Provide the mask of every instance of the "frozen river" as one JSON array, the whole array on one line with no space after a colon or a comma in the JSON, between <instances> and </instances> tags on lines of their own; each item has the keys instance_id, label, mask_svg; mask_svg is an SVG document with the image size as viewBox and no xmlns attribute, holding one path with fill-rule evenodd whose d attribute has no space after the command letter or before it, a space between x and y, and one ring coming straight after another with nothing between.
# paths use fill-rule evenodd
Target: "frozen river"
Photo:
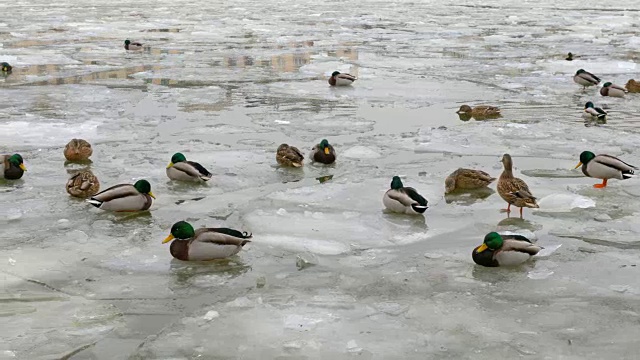
<instances>
[{"instance_id":1,"label":"frozen river","mask_svg":"<svg viewBox=\"0 0 640 360\"><path fill-rule=\"evenodd\" d=\"M20 181L0 183L0 359L607 359L638 359L640 311L639 180L611 181L606 189L593 189L594 180L573 169L582 150L614 155L640 165L640 94L629 94L626 99L602 98L595 87L584 91L571 80L580 67L618 85L640 76L640 3L630 0L611 3L592 0L332 1L66 1L20 0L4 3L0 29L0 60L14 65L13 75L0 79L0 154L21 153L29 170ZM74 137L86 138L94 147L91 167L103 187L147 178L157 199L148 214L114 216L68 196L63 185L78 165L65 165L62 149ZM494 190L472 196L444 197L444 178L459 166L478 168L498 177L503 152L513 156L516 175L524 179L540 201L540 209L526 209L523 221L500 212L506 205ZM253 241L231 260L212 263L187 263L174 260L161 242L178 219L200 226L224 226L254 233ZM472 263L471 252L488 231L511 230L534 234L541 245L559 250L517 269L481 268ZM301 171L277 168L274 151L283 141L307 151L325 137L337 148L338 162L330 168L306 164ZM384 214L381 198L395 174L430 200L425 218ZM205 187L169 183L164 168L177 150L208 168L215 176ZM504 117L493 121L460 121L455 112L463 103L499 105ZM586 126L581 116L585 101L610 107L606 125ZM330 88L326 78L336 69L359 77L352 88ZM127 38L145 43L143 52L126 53L122 42ZM579 56L572 62L563 60L569 51Z\"/></svg>"}]
</instances>

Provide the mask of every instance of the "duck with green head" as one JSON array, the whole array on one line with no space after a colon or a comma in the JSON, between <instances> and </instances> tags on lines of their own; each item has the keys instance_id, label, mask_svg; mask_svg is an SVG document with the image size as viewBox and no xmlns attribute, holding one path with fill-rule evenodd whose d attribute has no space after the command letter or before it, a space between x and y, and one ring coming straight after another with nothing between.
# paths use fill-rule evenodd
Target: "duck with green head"
<instances>
[{"instance_id":1,"label":"duck with green head","mask_svg":"<svg viewBox=\"0 0 640 360\"><path fill-rule=\"evenodd\" d=\"M173 257L179 260L186 261L203 261L227 258L236 254L241 250L243 246L250 242L251 234L227 228L201 228L194 230L193 226L187 222L183 221L179 221L172 226L170 234L163 240L163 244L172 241L170 248L170 252Z\"/></svg>"},{"instance_id":2,"label":"duck with green head","mask_svg":"<svg viewBox=\"0 0 640 360\"><path fill-rule=\"evenodd\" d=\"M598 107L595 107L593 103L590 101L585 104L584 112L586 117L593 119L605 119L608 113L604 110Z\"/></svg>"},{"instance_id":3,"label":"duck with green head","mask_svg":"<svg viewBox=\"0 0 640 360\"><path fill-rule=\"evenodd\" d=\"M596 85L600 82L600 78L599 78L593 74L584 70L585 69L579 69L576 73L573 78L574 82L578 84L583 86L583 90L590 86L594 86Z\"/></svg>"},{"instance_id":4,"label":"duck with green head","mask_svg":"<svg viewBox=\"0 0 640 360\"><path fill-rule=\"evenodd\" d=\"M96 194L86 201L94 206L103 210L119 212L131 212L148 210L152 204L152 198L155 199L154 195L151 191L151 187L148 181L144 180L139 180L134 184L122 184L113 186L101 192Z\"/></svg>"},{"instance_id":5,"label":"duck with green head","mask_svg":"<svg viewBox=\"0 0 640 360\"><path fill-rule=\"evenodd\" d=\"M535 198L532 194L527 184L522 179L514 177L512 171L513 165L511 157L509 154L504 154L501 161L503 163L504 169L497 183L497 189L499 194L508 204L506 211L509 215L510 211L510 206L513 205L520 208L520 217L523 217L523 207L535 208L539 208Z\"/></svg>"},{"instance_id":6,"label":"duck with green head","mask_svg":"<svg viewBox=\"0 0 640 360\"><path fill-rule=\"evenodd\" d=\"M482 244L473 249L472 258L475 263L487 267L512 266L519 265L527 261L533 256L537 254L543 248L533 244L529 239L521 235L502 235L495 232L491 232L486 235Z\"/></svg>"},{"instance_id":7,"label":"duck with green head","mask_svg":"<svg viewBox=\"0 0 640 360\"><path fill-rule=\"evenodd\" d=\"M610 83L612 82L606 82L600 90L600 94L603 96L616 97L620 98L624 98L626 93L628 92L626 88Z\"/></svg>"},{"instance_id":8,"label":"duck with green head","mask_svg":"<svg viewBox=\"0 0 640 360\"><path fill-rule=\"evenodd\" d=\"M336 159L336 155L335 150L332 145L329 144L328 140L323 139L319 144L315 145L309 157L315 162L319 162L325 164L330 164L334 163Z\"/></svg>"},{"instance_id":9,"label":"duck with green head","mask_svg":"<svg viewBox=\"0 0 640 360\"><path fill-rule=\"evenodd\" d=\"M172 157L170 162L166 168L166 174L171 180L195 182L205 182L211 179L212 175L209 171L200 164L192 161L187 161L185 156L181 153L175 153Z\"/></svg>"},{"instance_id":10,"label":"duck with green head","mask_svg":"<svg viewBox=\"0 0 640 360\"><path fill-rule=\"evenodd\" d=\"M595 184L594 188L603 188L607 186L607 179L614 179L624 180L635 177L634 170L638 170L638 167L629 164L613 156L604 154L595 155L593 152L587 151L583 151L580 155L580 162L576 165L574 169L582 166L582 171L586 176L603 180L602 184Z\"/></svg>"},{"instance_id":11,"label":"duck with green head","mask_svg":"<svg viewBox=\"0 0 640 360\"><path fill-rule=\"evenodd\" d=\"M568 56L564 59L568 61L573 61L574 57L574 56L570 51L567 55Z\"/></svg>"},{"instance_id":12,"label":"duck with green head","mask_svg":"<svg viewBox=\"0 0 640 360\"><path fill-rule=\"evenodd\" d=\"M4 155L0 158L2 159L0 171L0 177L9 180L15 180L20 179L27 170L23 162L23 157L19 154L14 154L12 155Z\"/></svg>"},{"instance_id":13,"label":"duck with green head","mask_svg":"<svg viewBox=\"0 0 640 360\"><path fill-rule=\"evenodd\" d=\"M127 39L124 43L124 48L127 50L133 50L131 51L141 50L143 47L142 43L136 42L131 42L131 41Z\"/></svg>"},{"instance_id":14,"label":"duck with green head","mask_svg":"<svg viewBox=\"0 0 640 360\"><path fill-rule=\"evenodd\" d=\"M3 63L0 63L0 67L2 72L4 73L8 73L12 72L12 67L9 63L5 62L1 62Z\"/></svg>"},{"instance_id":15,"label":"duck with green head","mask_svg":"<svg viewBox=\"0 0 640 360\"><path fill-rule=\"evenodd\" d=\"M338 71L334 71L328 81L331 86L348 86L352 84L357 78L354 76L350 74L345 73L341 73Z\"/></svg>"},{"instance_id":16,"label":"duck with green head","mask_svg":"<svg viewBox=\"0 0 640 360\"><path fill-rule=\"evenodd\" d=\"M394 176L390 185L390 189L386 191L383 197L383 203L386 208L391 211L397 213L416 215L424 213L428 207L428 201L423 197L412 187L404 187L402 182L399 176Z\"/></svg>"}]
</instances>

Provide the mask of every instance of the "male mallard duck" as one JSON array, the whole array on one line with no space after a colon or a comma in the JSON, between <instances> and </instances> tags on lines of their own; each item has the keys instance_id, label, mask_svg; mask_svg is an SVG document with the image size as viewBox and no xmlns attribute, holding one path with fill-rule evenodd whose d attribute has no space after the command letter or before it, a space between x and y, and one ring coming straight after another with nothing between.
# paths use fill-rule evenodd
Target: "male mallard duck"
<instances>
[{"instance_id":1,"label":"male mallard duck","mask_svg":"<svg viewBox=\"0 0 640 360\"><path fill-rule=\"evenodd\" d=\"M124 48L127 50L141 50L143 47L142 43L136 42L131 42L131 41L127 39L124 43Z\"/></svg>"},{"instance_id":2,"label":"male mallard duck","mask_svg":"<svg viewBox=\"0 0 640 360\"><path fill-rule=\"evenodd\" d=\"M355 76L345 73L341 73L338 71L334 71L328 81L331 86L348 86L352 84L357 79Z\"/></svg>"},{"instance_id":3,"label":"male mallard duck","mask_svg":"<svg viewBox=\"0 0 640 360\"><path fill-rule=\"evenodd\" d=\"M311 153L309 157L315 162L319 162L325 164L331 164L335 162L336 158L335 150L331 144L325 139L324 139L313 148Z\"/></svg>"},{"instance_id":4,"label":"male mallard duck","mask_svg":"<svg viewBox=\"0 0 640 360\"><path fill-rule=\"evenodd\" d=\"M391 183L390 188L383 196L383 203L388 210L398 213L411 214L423 214L428 207L428 201L423 197L412 187L404 187L400 177L394 176Z\"/></svg>"},{"instance_id":5,"label":"male mallard duck","mask_svg":"<svg viewBox=\"0 0 640 360\"><path fill-rule=\"evenodd\" d=\"M456 190L462 190L482 188L487 186L492 182L496 180L496 178L492 177L486 172L478 170L459 168L450 174L445 181L445 194L448 194Z\"/></svg>"},{"instance_id":6,"label":"male mallard duck","mask_svg":"<svg viewBox=\"0 0 640 360\"><path fill-rule=\"evenodd\" d=\"M513 176L512 169L512 160L510 154L504 154L502 160L501 160L504 166L504 169L497 183L497 189L499 194L508 204L507 213L510 213L510 206L513 205L520 208L520 217L522 217L523 207L535 208L539 208L536 202L536 198L531 193L526 183L522 180Z\"/></svg>"},{"instance_id":7,"label":"male mallard duck","mask_svg":"<svg viewBox=\"0 0 640 360\"><path fill-rule=\"evenodd\" d=\"M565 59L565 60L570 61L574 60L573 59L573 54L570 52L569 52L566 58Z\"/></svg>"},{"instance_id":8,"label":"male mallard duck","mask_svg":"<svg viewBox=\"0 0 640 360\"><path fill-rule=\"evenodd\" d=\"M613 84L610 82L606 82L600 90L600 94L603 96L617 97L621 98L625 97L625 95L628 91L624 88L620 86Z\"/></svg>"},{"instance_id":9,"label":"male mallard duck","mask_svg":"<svg viewBox=\"0 0 640 360\"><path fill-rule=\"evenodd\" d=\"M635 81L634 79L630 79L626 84L625 87L629 93L640 93L640 82Z\"/></svg>"},{"instance_id":10,"label":"male mallard duck","mask_svg":"<svg viewBox=\"0 0 640 360\"><path fill-rule=\"evenodd\" d=\"M576 83L583 86L583 88L596 85L600 82L600 78L599 78L593 74L588 72L583 69L579 69L574 76L573 79Z\"/></svg>"},{"instance_id":11,"label":"male mallard duck","mask_svg":"<svg viewBox=\"0 0 640 360\"><path fill-rule=\"evenodd\" d=\"M606 117L608 113L604 110L598 107L595 107L593 103L590 101L585 104L584 112L587 115L593 118L602 119L606 118Z\"/></svg>"},{"instance_id":12,"label":"male mallard duck","mask_svg":"<svg viewBox=\"0 0 640 360\"><path fill-rule=\"evenodd\" d=\"M475 248L472 253L472 257L475 263L487 267L510 266L515 266L523 263L529 260L532 256L537 254L542 248L531 243L531 241L522 235L501 235L495 232L491 232L486 235L484 239L483 244Z\"/></svg>"},{"instance_id":13,"label":"male mallard duck","mask_svg":"<svg viewBox=\"0 0 640 360\"><path fill-rule=\"evenodd\" d=\"M170 235L163 240L163 244L175 240L171 243L170 252L174 258L185 261L202 261L226 258L236 254L241 250L243 246L249 242L252 235L248 233L226 228L200 228L196 230L188 223L184 221L179 221L172 226Z\"/></svg>"},{"instance_id":14,"label":"male mallard duck","mask_svg":"<svg viewBox=\"0 0 640 360\"><path fill-rule=\"evenodd\" d=\"M66 191L72 196L82 198L86 198L91 196L95 194L99 191L100 184L97 178L90 170L84 170L77 173L70 178L67 182L66 187Z\"/></svg>"},{"instance_id":15,"label":"male mallard duck","mask_svg":"<svg viewBox=\"0 0 640 360\"><path fill-rule=\"evenodd\" d=\"M12 71L12 67L9 63L5 62L1 62L3 63L0 63L1 71L5 73L8 73Z\"/></svg>"},{"instance_id":16,"label":"male mallard duck","mask_svg":"<svg viewBox=\"0 0 640 360\"><path fill-rule=\"evenodd\" d=\"M93 151L91 145L86 140L80 139L73 139L65 146L64 153L65 158L69 161L86 161L91 156Z\"/></svg>"},{"instance_id":17,"label":"male mallard duck","mask_svg":"<svg viewBox=\"0 0 640 360\"><path fill-rule=\"evenodd\" d=\"M134 185L128 184L122 184L113 186L93 196L86 201L98 208L109 211L124 212L129 212L148 210L152 204L152 198L156 199L151 191L151 187L148 181L144 180L138 180Z\"/></svg>"},{"instance_id":18,"label":"male mallard duck","mask_svg":"<svg viewBox=\"0 0 640 360\"><path fill-rule=\"evenodd\" d=\"M304 156L296 147L290 146L287 144L282 144L277 148L276 159L281 166L298 167L304 166L303 165Z\"/></svg>"},{"instance_id":19,"label":"male mallard duck","mask_svg":"<svg viewBox=\"0 0 640 360\"><path fill-rule=\"evenodd\" d=\"M170 162L166 168L166 173L169 178L173 180L198 182L211 180L212 175L209 171L197 162L187 161L185 157L182 153L175 153L172 157Z\"/></svg>"},{"instance_id":20,"label":"male mallard duck","mask_svg":"<svg viewBox=\"0 0 640 360\"><path fill-rule=\"evenodd\" d=\"M468 116L471 115L474 119L479 120L491 118L496 117L501 117L500 109L498 107L482 105L474 107L473 108L468 105L461 105L459 109L456 113L460 115L464 115Z\"/></svg>"},{"instance_id":21,"label":"male mallard duck","mask_svg":"<svg viewBox=\"0 0 640 360\"><path fill-rule=\"evenodd\" d=\"M589 151L583 151L580 155L580 161L575 168L582 166L582 171L586 176L594 178L603 179L603 183L594 185L595 188L604 188L607 184L607 180L613 178L621 180L624 180L635 176L634 171L638 169L638 167L628 164L613 156L602 154L596 155Z\"/></svg>"},{"instance_id":22,"label":"male mallard duck","mask_svg":"<svg viewBox=\"0 0 640 360\"><path fill-rule=\"evenodd\" d=\"M9 180L15 180L20 179L27 170L23 162L22 156L18 154L12 155L4 155L1 157L2 161L2 165L0 178L3 178Z\"/></svg>"}]
</instances>

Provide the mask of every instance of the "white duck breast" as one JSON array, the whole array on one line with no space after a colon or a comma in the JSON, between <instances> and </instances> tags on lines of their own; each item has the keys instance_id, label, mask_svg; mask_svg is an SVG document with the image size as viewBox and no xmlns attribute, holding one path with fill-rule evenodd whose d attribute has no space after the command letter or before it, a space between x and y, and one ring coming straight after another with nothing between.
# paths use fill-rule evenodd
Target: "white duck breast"
<instances>
[{"instance_id":1,"label":"white duck breast","mask_svg":"<svg viewBox=\"0 0 640 360\"><path fill-rule=\"evenodd\" d=\"M615 157L603 154L600 155L598 155L586 164L583 163L582 170L585 175L590 177L602 179L613 179L611 178L622 180L630 178L634 176L634 170L638 168L626 163Z\"/></svg>"},{"instance_id":2,"label":"white duck breast","mask_svg":"<svg viewBox=\"0 0 640 360\"><path fill-rule=\"evenodd\" d=\"M586 108L585 111L588 114L592 116L599 117L603 117L607 115L607 112L599 108Z\"/></svg>"},{"instance_id":3,"label":"white duck breast","mask_svg":"<svg viewBox=\"0 0 640 360\"><path fill-rule=\"evenodd\" d=\"M343 74L341 74L336 76L336 86L348 86L352 84L355 80L355 77L353 77L349 75Z\"/></svg>"}]
</instances>

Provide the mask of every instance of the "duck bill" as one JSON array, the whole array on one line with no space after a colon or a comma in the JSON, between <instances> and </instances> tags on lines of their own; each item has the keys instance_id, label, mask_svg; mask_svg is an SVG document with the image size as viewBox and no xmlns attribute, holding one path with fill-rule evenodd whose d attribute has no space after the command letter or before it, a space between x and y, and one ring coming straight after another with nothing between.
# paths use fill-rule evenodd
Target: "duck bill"
<instances>
[{"instance_id":1,"label":"duck bill","mask_svg":"<svg viewBox=\"0 0 640 360\"><path fill-rule=\"evenodd\" d=\"M164 239L162 243L164 244L169 242L173 240L175 238L172 234L168 234L170 235L168 236Z\"/></svg>"},{"instance_id":2,"label":"duck bill","mask_svg":"<svg viewBox=\"0 0 640 360\"><path fill-rule=\"evenodd\" d=\"M19 166L21 170L22 169L23 171L27 171L27 169L24 164L20 164Z\"/></svg>"},{"instance_id":3,"label":"duck bill","mask_svg":"<svg viewBox=\"0 0 640 360\"><path fill-rule=\"evenodd\" d=\"M150 191L149 191L148 195L155 199L156 199L155 195Z\"/></svg>"},{"instance_id":4,"label":"duck bill","mask_svg":"<svg viewBox=\"0 0 640 360\"><path fill-rule=\"evenodd\" d=\"M579 162L575 167L574 169L576 169L584 164L581 163L583 162Z\"/></svg>"},{"instance_id":5,"label":"duck bill","mask_svg":"<svg viewBox=\"0 0 640 360\"><path fill-rule=\"evenodd\" d=\"M175 163L171 162L167 165L166 169L167 167L167 169L172 167L174 164Z\"/></svg>"},{"instance_id":6,"label":"duck bill","mask_svg":"<svg viewBox=\"0 0 640 360\"><path fill-rule=\"evenodd\" d=\"M483 243L477 250L477 253L480 253L488 249L488 246L487 245Z\"/></svg>"},{"instance_id":7,"label":"duck bill","mask_svg":"<svg viewBox=\"0 0 640 360\"><path fill-rule=\"evenodd\" d=\"M324 149L324 153L328 155L329 153L330 155L330 151L328 147L325 147Z\"/></svg>"}]
</instances>

